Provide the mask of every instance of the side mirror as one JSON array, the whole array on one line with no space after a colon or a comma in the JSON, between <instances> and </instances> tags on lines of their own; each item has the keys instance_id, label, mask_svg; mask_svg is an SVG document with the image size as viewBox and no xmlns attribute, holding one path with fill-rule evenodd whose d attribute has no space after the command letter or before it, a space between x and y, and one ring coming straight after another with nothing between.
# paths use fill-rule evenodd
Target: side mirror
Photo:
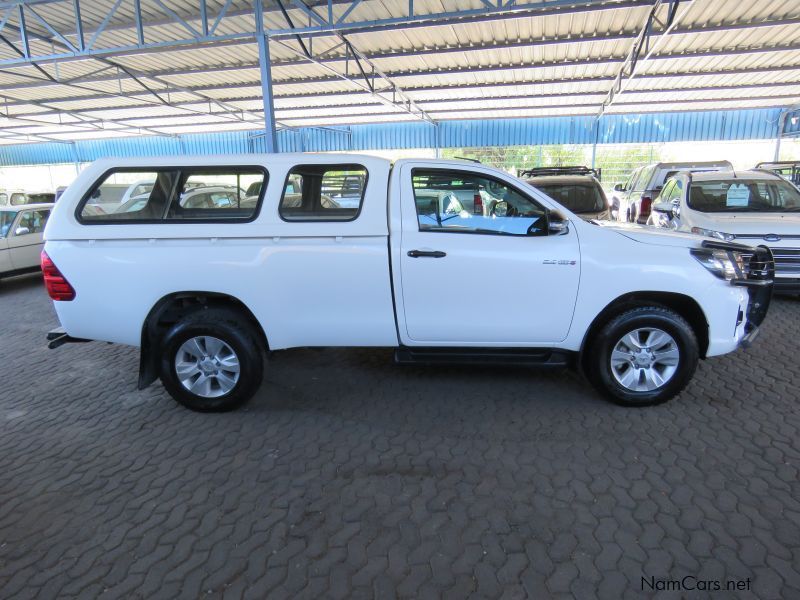
<instances>
[{"instance_id":1,"label":"side mirror","mask_svg":"<svg viewBox=\"0 0 800 600\"><path fill-rule=\"evenodd\" d=\"M30 229L26 227L18 227L15 231L15 235L18 236L26 235L31 233Z\"/></svg>"},{"instance_id":2,"label":"side mirror","mask_svg":"<svg viewBox=\"0 0 800 600\"><path fill-rule=\"evenodd\" d=\"M614 191L620 192L624 191L624 188L622 183L619 183L614 186Z\"/></svg>"},{"instance_id":3,"label":"side mirror","mask_svg":"<svg viewBox=\"0 0 800 600\"><path fill-rule=\"evenodd\" d=\"M677 203L677 202L672 204L671 209L671 213L673 218L679 218L680 216L680 203Z\"/></svg>"},{"instance_id":4,"label":"side mirror","mask_svg":"<svg viewBox=\"0 0 800 600\"><path fill-rule=\"evenodd\" d=\"M555 211L548 211L547 216L547 227L548 235L562 235L568 233L568 222L563 215Z\"/></svg>"},{"instance_id":5,"label":"side mirror","mask_svg":"<svg viewBox=\"0 0 800 600\"><path fill-rule=\"evenodd\" d=\"M673 205L669 202L663 201L658 201L653 204L652 209L653 210L667 215L671 215L673 209Z\"/></svg>"},{"instance_id":6,"label":"side mirror","mask_svg":"<svg viewBox=\"0 0 800 600\"><path fill-rule=\"evenodd\" d=\"M497 201L492 207L492 215L499 217L506 217L508 214L509 205L507 201Z\"/></svg>"}]
</instances>

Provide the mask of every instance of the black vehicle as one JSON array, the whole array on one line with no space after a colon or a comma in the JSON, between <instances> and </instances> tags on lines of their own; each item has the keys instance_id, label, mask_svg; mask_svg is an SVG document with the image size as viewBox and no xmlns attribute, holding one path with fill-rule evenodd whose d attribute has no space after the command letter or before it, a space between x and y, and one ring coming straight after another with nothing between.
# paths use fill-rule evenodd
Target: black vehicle
<instances>
[{"instance_id":1,"label":"black vehicle","mask_svg":"<svg viewBox=\"0 0 800 600\"><path fill-rule=\"evenodd\" d=\"M519 170L517 176L551 197L573 212L587 220L606 220L611 218L609 203L600 183L601 170L593 169L583 166L568 166L564 167L547 167Z\"/></svg>"}]
</instances>

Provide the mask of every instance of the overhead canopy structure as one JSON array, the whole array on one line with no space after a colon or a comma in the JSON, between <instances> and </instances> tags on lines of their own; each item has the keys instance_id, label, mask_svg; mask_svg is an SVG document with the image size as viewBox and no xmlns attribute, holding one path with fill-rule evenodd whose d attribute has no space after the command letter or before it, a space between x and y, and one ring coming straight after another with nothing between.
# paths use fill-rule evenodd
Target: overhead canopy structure
<instances>
[{"instance_id":1,"label":"overhead canopy structure","mask_svg":"<svg viewBox=\"0 0 800 600\"><path fill-rule=\"evenodd\" d=\"M0 144L252 130L266 130L266 150L276 149L273 130L414 121L432 123L452 120L606 115L783 108L800 102L800 2L784 0L733 1L727 0L262 0L69 0L0 0Z\"/></svg>"}]
</instances>

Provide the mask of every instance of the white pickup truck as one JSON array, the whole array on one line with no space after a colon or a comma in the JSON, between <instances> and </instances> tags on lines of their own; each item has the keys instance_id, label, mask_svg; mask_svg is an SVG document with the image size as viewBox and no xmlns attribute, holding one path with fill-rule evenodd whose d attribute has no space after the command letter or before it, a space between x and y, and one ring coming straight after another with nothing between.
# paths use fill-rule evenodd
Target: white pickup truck
<instances>
[{"instance_id":1,"label":"white pickup truck","mask_svg":"<svg viewBox=\"0 0 800 600\"><path fill-rule=\"evenodd\" d=\"M754 338L769 306L774 268L769 250L634 226L602 225L580 219L531 186L501 171L466 161L422 160L391 161L360 155L281 154L102 160L85 169L55 207L47 226L43 267L46 284L63 327L48 334L51 348L72 341L99 340L141 347L140 389L159 378L175 400L199 411L228 410L249 399L260 386L267 352L306 346L393 347L399 362L578 366L596 387L617 403L640 406L665 401L683 389L693 375L698 359L731 352ZM121 186L153 181L152 189L132 203L110 202L104 190L118 199Z\"/></svg>"}]
</instances>

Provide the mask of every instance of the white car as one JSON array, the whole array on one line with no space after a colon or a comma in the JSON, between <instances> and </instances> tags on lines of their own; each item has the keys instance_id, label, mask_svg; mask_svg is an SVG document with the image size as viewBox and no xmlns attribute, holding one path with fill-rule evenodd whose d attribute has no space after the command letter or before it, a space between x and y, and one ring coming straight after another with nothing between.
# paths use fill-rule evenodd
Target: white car
<instances>
[{"instance_id":1,"label":"white car","mask_svg":"<svg viewBox=\"0 0 800 600\"><path fill-rule=\"evenodd\" d=\"M775 291L800 293L800 190L779 175L763 170L750 171L687 173L679 173L666 183L660 196L656 200L649 224L677 231L695 233L714 239L751 245L763 244L769 247L774 255L775 265Z\"/></svg>"},{"instance_id":2,"label":"white car","mask_svg":"<svg viewBox=\"0 0 800 600\"><path fill-rule=\"evenodd\" d=\"M660 193L667 180L678 172L730 171L733 167L729 161L710 161L708 162L662 162L642 167L634 172L625 185L619 184L615 186L612 198L612 208L617 205L617 219L624 222L646 224L649 218L653 201Z\"/></svg>"},{"instance_id":3,"label":"white car","mask_svg":"<svg viewBox=\"0 0 800 600\"><path fill-rule=\"evenodd\" d=\"M28 205L6 206L0 207L0 278L38 271L40 267L40 256L43 246L43 231L53 206L52 204L26 204Z\"/></svg>"},{"instance_id":4,"label":"white car","mask_svg":"<svg viewBox=\"0 0 800 600\"><path fill-rule=\"evenodd\" d=\"M47 286L63 329L49 333L51 348L74 340L99 340L141 347L139 385L144 388L159 377L173 398L196 411L228 410L254 395L263 377L265 352L306 346L394 347L398 362L579 366L595 386L616 402L629 406L654 404L675 396L690 381L699 359L725 354L751 342L767 312L772 288L771 253L714 240L611 223L603 226L579 218L530 185L502 171L471 162L439 160L389 160L359 155L276 154L102 160L85 169L57 204L47 228L44 261ZM264 182L254 203L193 210L180 206L184 190L173 184L210 171L226 174L246 191L256 180ZM91 202L116 171L156 171L160 174L152 193L133 217L91 211ZM353 205L342 206L328 198L324 180L360 181Z\"/></svg>"}]
</instances>

